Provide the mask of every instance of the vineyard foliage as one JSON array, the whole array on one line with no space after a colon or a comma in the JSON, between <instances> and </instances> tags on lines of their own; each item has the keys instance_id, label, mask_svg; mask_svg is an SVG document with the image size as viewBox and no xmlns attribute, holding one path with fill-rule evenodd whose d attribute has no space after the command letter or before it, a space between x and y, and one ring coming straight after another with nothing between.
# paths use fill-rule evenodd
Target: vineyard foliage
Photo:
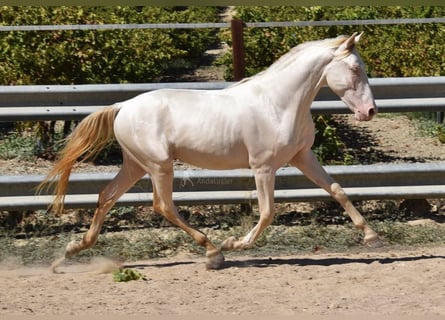
<instances>
[{"instance_id":1,"label":"vineyard foliage","mask_svg":"<svg viewBox=\"0 0 445 320\"><path fill-rule=\"evenodd\" d=\"M19 84L67 84L149 82L155 81L176 67L193 66L209 45L215 41L215 30L207 29L131 29L125 30L24 31L0 32L0 85ZM218 10L214 7L32 7L0 7L0 24L5 25L51 25L74 24L119 24L215 22L218 18Z\"/></svg>"},{"instance_id":2,"label":"vineyard foliage","mask_svg":"<svg viewBox=\"0 0 445 320\"><path fill-rule=\"evenodd\" d=\"M369 25L356 26L352 25L341 26L305 27L245 28L244 37L246 68L247 77L264 69L293 47L305 41L336 37L343 34L351 34L355 32L365 32L359 44L359 52L367 66L367 72L370 77L400 77L423 76L445 76L445 25L440 23L429 24ZM366 20L389 19L445 17L445 7L347 7L323 7L319 6L309 7L251 7L237 7L235 17L247 22L278 21ZM220 33L220 37L230 45L231 39L229 32L225 30ZM229 55L219 61L229 67L231 67ZM232 71L228 68L226 76L227 80L231 78Z\"/></svg>"}]
</instances>

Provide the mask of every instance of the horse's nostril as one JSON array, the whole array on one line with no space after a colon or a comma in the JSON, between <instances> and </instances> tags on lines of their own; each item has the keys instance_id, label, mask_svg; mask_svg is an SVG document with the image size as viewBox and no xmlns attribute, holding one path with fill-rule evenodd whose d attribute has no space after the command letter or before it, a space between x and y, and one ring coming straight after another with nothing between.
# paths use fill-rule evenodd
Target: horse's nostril
<instances>
[{"instance_id":1,"label":"horse's nostril","mask_svg":"<svg viewBox=\"0 0 445 320\"><path fill-rule=\"evenodd\" d=\"M369 108L368 111L368 116L370 117L374 116L376 112L375 113L375 109L372 107L373 108Z\"/></svg>"}]
</instances>

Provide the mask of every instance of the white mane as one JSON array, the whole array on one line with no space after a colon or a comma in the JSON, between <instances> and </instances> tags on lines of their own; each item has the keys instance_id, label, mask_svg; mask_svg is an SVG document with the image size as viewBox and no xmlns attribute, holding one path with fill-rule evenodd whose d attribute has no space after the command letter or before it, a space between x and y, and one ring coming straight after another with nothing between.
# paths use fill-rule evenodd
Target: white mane
<instances>
[{"instance_id":1,"label":"white mane","mask_svg":"<svg viewBox=\"0 0 445 320\"><path fill-rule=\"evenodd\" d=\"M281 70L286 67L295 60L295 57L310 47L316 47L334 49L338 48L342 43L349 38L346 36L338 36L340 37L320 40L310 41L302 43L290 49L287 53L283 55L269 67L253 76L245 78L236 83L229 87L230 88L234 87L264 75L270 72L275 72ZM349 54L351 52L345 52L345 55Z\"/></svg>"}]
</instances>

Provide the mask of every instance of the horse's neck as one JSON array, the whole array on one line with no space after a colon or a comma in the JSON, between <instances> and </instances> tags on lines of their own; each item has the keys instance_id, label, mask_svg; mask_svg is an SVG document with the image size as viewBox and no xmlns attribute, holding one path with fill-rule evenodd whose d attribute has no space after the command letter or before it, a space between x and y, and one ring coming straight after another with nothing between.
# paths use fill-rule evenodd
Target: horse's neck
<instances>
[{"instance_id":1,"label":"horse's neck","mask_svg":"<svg viewBox=\"0 0 445 320\"><path fill-rule=\"evenodd\" d=\"M322 80L324 69L328 63L332 60L332 55L327 52L321 52L310 52L298 56L284 68L270 72L265 72L258 80L257 85L264 86L264 91L269 92L270 100L276 107L285 108L304 108L308 110L313 100L323 84Z\"/></svg>"}]
</instances>

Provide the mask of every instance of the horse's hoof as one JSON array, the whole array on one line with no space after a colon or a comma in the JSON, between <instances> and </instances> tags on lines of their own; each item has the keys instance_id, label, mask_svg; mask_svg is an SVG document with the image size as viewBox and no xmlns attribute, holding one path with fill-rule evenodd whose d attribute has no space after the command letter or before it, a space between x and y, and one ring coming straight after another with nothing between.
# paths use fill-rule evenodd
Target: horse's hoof
<instances>
[{"instance_id":1,"label":"horse's hoof","mask_svg":"<svg viewBox=\"0 0 445 320\"><path fill-rule=\"evenodd\" d=\"M73 240L67 244L65 251L65 258L70 258L74 256L79 250L77 248L78 246L76 241L74 240Z\"/></svg>"},{"instance_id":2,"label":"horse's hoof","mask_svg":"<svg viewBox=\"0 0 445 320\"><path fill-rule=\"evenodd\" d=\"M236 238L232 236L223 241L221 245L221 251L232 250L234 249L234 245L237 240Z\"/></svg>"},{"instance_id":3,"label":"horse's hoof","mask_svg":"<svg viewBox=\"0 0 445 320\"><path fill-rule=\"evenodd\" d=\"M62 257L57 259L51 264L50 268L50 272L56 274L63 273L57 271L57 267L61 265L60 264L65 260L65 257Z\"/></svg>"},{"instance_id":4,"label":"horse's hoof","mask_svg":"<svg viewBox=\"0 0 445 320\"><path fill-rule=\"evenodd\" d=\"M209 270L216 270L221 269L225 260L224 255L220 252L216 252L218 253L208 256L207 255L208 260L206 264L206 269Z\"/></svg>"},{"instance_id":5,"label":"horse's hoof","mask_svg":"<svg viewBox=\"0 0 445 320\"><path fill-rule=\"evenodd\" d=\"M364 242L365 246L369 247L370 248L379 248L384 246L383 242L382 241L379 236L377 236L367 239L365 238Z\"/></svg>"}]
</instances>

